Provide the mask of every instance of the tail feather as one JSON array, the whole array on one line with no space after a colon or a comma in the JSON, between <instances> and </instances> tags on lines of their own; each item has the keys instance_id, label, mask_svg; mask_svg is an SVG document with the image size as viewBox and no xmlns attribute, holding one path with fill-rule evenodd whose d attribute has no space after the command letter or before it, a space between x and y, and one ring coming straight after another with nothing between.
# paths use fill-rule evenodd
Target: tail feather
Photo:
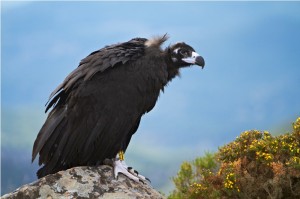
<instances>
[{"instance_id":1,"label":"tail feather","mask_svg":"<svg viewBox=\"0 0 300 199\"><path fill-rule=\"evenodd\" d=\"M39 152L40 157L39 158L39 165L44 164L42 163L47 163L53 160L51 160L54 154L58 148L58 146L62 144L61 142L64 130L66 128L67 120L68 119L62 119L62 120L57 126L54 130L51 136L43 146Z\"/></svg>"},{"instance_id":2,"label":"tail feather","mask_svg":"<svg viewBox=\"0 0 300 199\"><path fill-rule=\"evenodd\" d=\"M45 169L45 166L44 166L38 170L36 174L37 174L37 176L39 179L47 175L47 173Z\"/></svg>"},{"instance_id":3,"label":"tail feather","mask_svg":"<svg viewBox=\"0 0 300 199\"><path fill-rule=\"evenodd\" d=\"M37 174L37 176L39 179L47 175L56 173L57 172L68 169L70 167L60 165L55 167L52 166L54 165L48 164L45 165L38 170L36 174Z\"/></svg>"},{"instance_id":4,"label":"tail feather","mask_svg":"<svg viewBox=\"0 0 300 199\"><path fill-rule=\"evenodd\" d=\"M34 143L32 154L32 162L33 162L37 155L42 149L45 145L45 144L49 142L50 139L53 139L53 133L56 132L57 127L59 126L65 117L65 115L66 111L64 107L60 107L62 108L57 108L52 110L47 119L45 123L38 134L38 135ZM54 138L57 137L57 132L55 136L54 134Z\"/></svg>"}]
</instances>

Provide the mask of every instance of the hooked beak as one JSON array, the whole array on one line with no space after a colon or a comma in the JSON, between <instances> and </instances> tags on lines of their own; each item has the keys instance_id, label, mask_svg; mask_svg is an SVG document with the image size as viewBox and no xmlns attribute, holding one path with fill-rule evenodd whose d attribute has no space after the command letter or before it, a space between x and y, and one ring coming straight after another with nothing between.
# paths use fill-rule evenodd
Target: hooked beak
<instances>
[{"instance_id":1,"label":"hooked beak","mask_svg":"<svg viewBox=\"0 0 300 199\"><path fill-rule=\"evenodd\" d=\"M197 53L196 52L192 52L192 53L191 57L183 58L182 60L187 63L192 64L194 64L202 67L202 69L204 68L205 64L204 58Z\"/></svg>"}]
</instances>

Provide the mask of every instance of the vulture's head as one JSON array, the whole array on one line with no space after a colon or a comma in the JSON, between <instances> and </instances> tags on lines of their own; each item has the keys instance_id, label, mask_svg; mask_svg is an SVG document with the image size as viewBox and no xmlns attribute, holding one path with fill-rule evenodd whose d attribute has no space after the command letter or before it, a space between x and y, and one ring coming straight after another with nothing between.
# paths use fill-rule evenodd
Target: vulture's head
<instances>
[{"instance_id":1,"label":"vulture's head","mask_svg":"<svg viewBox=\"0 0 300 199\"><path fill-rule=\"evenodd\" d=\"M205 62L202 56L201 56L197 53L195 51L192 47L183 42L181 42L174 45L173 45L168 48L168 52L173 63L177 68L180 68L192 65L197 65L202 67L203 68L205 64Z\"/></svg>"}]
</instances>

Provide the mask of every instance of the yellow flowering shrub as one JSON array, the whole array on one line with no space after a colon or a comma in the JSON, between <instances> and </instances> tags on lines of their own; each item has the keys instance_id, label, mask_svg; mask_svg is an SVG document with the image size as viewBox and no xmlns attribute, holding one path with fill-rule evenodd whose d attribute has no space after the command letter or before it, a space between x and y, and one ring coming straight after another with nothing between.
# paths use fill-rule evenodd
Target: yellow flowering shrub
<instances>
[{"instance_id":1,"label":"yellow flowering shrub","mask_svg":"<svg viewBox=\"0 0 300 199\"><path fill-rule=\"evenodd\" d=\"M272 136L269 132L265 131L252 130L243 132L232 142L220 148L216 154L208 153L192 162L184 162L181 169L175 178L173 178L176 188L168 199L201 199L220 198L224 199L245 198L283 198L287 199L291 198L300 198L300 116L293 124L293 132L277 136Z\"/></svg>"}]
</instances>

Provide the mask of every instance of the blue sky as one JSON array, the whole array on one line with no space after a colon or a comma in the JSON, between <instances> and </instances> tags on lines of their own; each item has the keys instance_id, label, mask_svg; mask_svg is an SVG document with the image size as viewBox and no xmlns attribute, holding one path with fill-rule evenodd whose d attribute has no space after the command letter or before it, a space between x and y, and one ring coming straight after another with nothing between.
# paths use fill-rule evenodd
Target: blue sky
<instances>
[{"instance_id":1,"label":"blue sky","mask_svg":"<svg viewBox=\"0 0 300 199\"><path fill-rule=\"evenodd\" d=\"M242 131L252 129L271 130L292 122L300 113L299 93L300 79L300 2L26 2L20 3L1 2L2 32L1 44L2 92L2 106L7 112L26 109L36 110L38 118L44 118L43 107L53 89L78 65L79 61L93 51L114 43L126 41L134 37L148 37L168 33L170 37L165 46L178 41L184 41L194 47L206 60L206 66L202 71L198 66L182 70L181 77L172 81L161 95L154 110L145 116L137 133L130 144L128 154L134 154L137 149L143 148L147 154L162 158L175 153L181 161L202 154L204 150L217 150L217 147L231 141ZM12 133L31 138L25 144L29 151L43 120L39 119L32 132L17 131ZM14 139L9 139L9 124L1 124L7 126L2 133L5 142L1 145L14 145ZM165 155L162 151L167 151Z\"/></svg>"}]
</instances>

